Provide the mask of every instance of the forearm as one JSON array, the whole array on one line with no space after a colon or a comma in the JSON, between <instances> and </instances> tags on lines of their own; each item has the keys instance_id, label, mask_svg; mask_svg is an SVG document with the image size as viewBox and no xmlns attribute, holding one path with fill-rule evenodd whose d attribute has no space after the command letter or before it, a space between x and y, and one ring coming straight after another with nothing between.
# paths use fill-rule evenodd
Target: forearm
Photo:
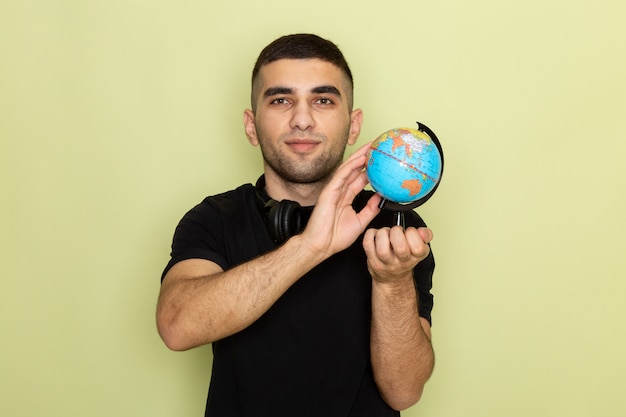
<instances>
[{"instance_id":1,"label":"forearm","mask_svg":"<svg viewBox=\"0 0 626 417\"><path fill-rule=\"evenodd\" d=\"M409 407L420 399L424 385L432 373L434 362L434 354L430 339L430 328L426 320L419 317L417 295L412 278L401 283L380 283L373 280L372 295L371 357L375 380L384 399L394 409L401 410Z\"/></svg>"},{"instance_id":2,"label":"forearm","mask_svg":"<svg viewBox=\"0 0 626 417\"><path fill-rule=\"evenodd\" d=\"M193 268L194 261L178 269L174 266L163 282L157 309L157 323L161 337L172 350L185 350L221 339L246 328L264 314L286 290L302 276L320 262L319 254L313 253L301 244L299 237L294 237L276 250L226 271L216 271L207 274L202 268Z\"/></svg>"}]
</instances>

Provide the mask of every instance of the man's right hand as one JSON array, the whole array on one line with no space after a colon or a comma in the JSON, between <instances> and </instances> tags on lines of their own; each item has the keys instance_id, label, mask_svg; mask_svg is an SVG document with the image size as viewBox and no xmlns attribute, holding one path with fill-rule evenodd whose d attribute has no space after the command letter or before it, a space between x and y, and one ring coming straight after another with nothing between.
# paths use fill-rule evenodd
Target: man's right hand
<instances>
[{"instance_id":1,"label":"man's right hand","mask_svg":"<svg viewBox=\"0 0 626 417\"><path fill-rule=\"evenodd\" d=\"M321 255L325 259L340 251L349 247L365 230L369 224L380 211L378 207L381 197L377 194L371 197L366 206L358 213L353 209L352 204L355 198L369 182L364 171L366 160L366 154L370 147L370 142L357 150L345 161L338 168L320 194L308 223L302 234L303 243L308 246L310 250Z\"/></svg>"}]
</instances>

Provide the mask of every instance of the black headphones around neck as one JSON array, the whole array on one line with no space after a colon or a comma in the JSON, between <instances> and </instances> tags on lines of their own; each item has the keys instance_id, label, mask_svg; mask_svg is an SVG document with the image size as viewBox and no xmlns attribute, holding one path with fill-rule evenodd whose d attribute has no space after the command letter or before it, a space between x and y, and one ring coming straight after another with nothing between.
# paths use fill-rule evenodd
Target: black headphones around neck
<instances>
[{"instance_id":1,"label":"black headphones around neck","mask_svg":"<svg viewBox=\"0 0 626 417\"><path fill-rule=\"evenodd\" d=\"M281 244L293 236L301 233L304 229L312 212L313 207L303 207L298 203L294 201L288 200L277 201L272 199L265 190L265 180L263 174L258 180L255 187L256 188L257 204L266 223L270 234L272 238L277 244Z\"/></svg>"}]
</instances>

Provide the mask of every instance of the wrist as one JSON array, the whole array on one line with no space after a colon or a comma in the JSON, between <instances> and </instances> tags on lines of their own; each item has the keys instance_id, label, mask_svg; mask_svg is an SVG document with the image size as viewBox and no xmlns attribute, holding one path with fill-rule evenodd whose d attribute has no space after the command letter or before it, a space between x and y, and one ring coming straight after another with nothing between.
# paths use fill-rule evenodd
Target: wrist
<instances>
[{"instance_id":1,"label":"wrist","mask_svg":"<svg viewBox=\"0 0 626 417\"><path fill-rule=\"evenodd\" d=\"M384 294L388 294L389 296L400 297L411 295L411 296L415 294L415 286L412 274L411 272L402 277L396 277L392 279L383 280L372 277L372 287L374 291L378 291Z\"/></svg>"},{"instance_id":2,"label":"wrist","mask_svg":"<svg viewBox=\"0 0 626 417\"><path fill-rule=\"evenodd\" d=\"M290 238L283 246L291 247L295 253L295 257L298 261L311 267L312 268L325 260L329 256L325 256L323 251L320 250L311 245L301 233Z\"/></svg>"}]
</instances>

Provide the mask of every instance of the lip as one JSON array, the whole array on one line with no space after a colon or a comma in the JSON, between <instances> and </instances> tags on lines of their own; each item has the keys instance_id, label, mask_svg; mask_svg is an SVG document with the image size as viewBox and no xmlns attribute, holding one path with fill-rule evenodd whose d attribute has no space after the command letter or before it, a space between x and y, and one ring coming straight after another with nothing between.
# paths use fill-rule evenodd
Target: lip
<instances>
[{"instance_id":1,"label":"lip","mask_svg":"<svg viewBox=\"0 0 626 417\"><path fill-rule=\"evenodd\" d=\"M311 139L291 139L286 141L285 140L285 144L296 153L307 153L312 151L321 143L319 140Z\"/></svg>"}]
</instances>

